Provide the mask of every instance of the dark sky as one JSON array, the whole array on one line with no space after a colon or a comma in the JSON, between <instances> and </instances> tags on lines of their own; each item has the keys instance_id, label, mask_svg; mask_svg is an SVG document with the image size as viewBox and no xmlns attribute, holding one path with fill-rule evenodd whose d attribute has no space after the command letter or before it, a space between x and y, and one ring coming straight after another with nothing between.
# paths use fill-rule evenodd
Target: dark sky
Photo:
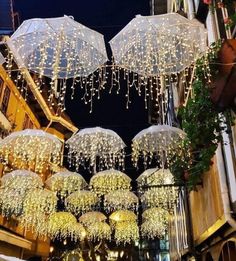
<instances>
[{"instance_id":1,"label":"dark sky","mask_svg":"<svg viewBox=\"0 0 236 261\"><path fill-rule=\"evenodd\" d=\"M108 43L130 20L134 18L136 14L147 15L150 13L149 0L93 0L89 1L83 0L69 0L65 1L47 0L15 0L15 9L19 12L21 21L32 18L41 18L56 17L66 15L72 15L76 21L81 23L103 34L106 42L108 54L111 53ZM68 114L77 127L81 128L99 126L111 129L117 132L122 138L128 146L127 152L130 153L130 141L139 131L148 126L148 112L144 107L144 98L138 96L135 90L131 91L132 102L128 111L126 108L126 100L125 96L126 90L126 86L121 86L121 92L118 96L114 93L108 95L108 91L109 87L103 92L100 100L94 102L93 113L89 115L89 106L84 104L80 99L82 94L78 89L74 100L67 99L66 105Z\"/></svg>"}]
</instances>

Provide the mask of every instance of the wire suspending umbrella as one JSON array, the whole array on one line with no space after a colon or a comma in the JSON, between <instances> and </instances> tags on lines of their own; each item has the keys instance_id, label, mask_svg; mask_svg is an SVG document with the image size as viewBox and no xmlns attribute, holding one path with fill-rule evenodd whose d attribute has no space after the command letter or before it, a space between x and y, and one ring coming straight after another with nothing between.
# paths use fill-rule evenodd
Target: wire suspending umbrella
<instances>
[{"instance_id":1,"label":"wire suspending umbrella","mask_svg":"<svg viewBox=\"0 0 236 261\"><path fill-rule=\"evenodd\" d=\"M80 165L85 167L88 163L90 168L93 168L95 174L96 172L96 166L100 171L104 168L114 168L117 166L123 169L124 167L124 152L125 144L118 134L111 130L98 127L93 128L86 128L81 130L77 133L67 140L66 144L69 149L68 155L70 164L75 166L78 171Z\"/></svg>"},{"instance_id":2,"label":"wire suspending umbrella","mask_svg":"<svg viewBox=\"0 0 236 261\"><path fill-rule=\"evenodd\" d=\"M59 99L59 106L64 108L64 101L66 89L66 80L72 78L81 77L80 82L83 83L85 79L100 67L107 61L107 57L103 35L77 22L70 16L50 18L37 18L25 20L14 33L7 42L9 47L12 52L17 63L20 68L26 68L31 71L36 72L39 76L38 85L42 85L42 76L48 76L51 80L51 99L53 95ZM90 90L90 100L96 92L94 83L89 80L85 91L87 96ZM74 89L75 79L71 88Z\"/></svg>"}]
</instances>

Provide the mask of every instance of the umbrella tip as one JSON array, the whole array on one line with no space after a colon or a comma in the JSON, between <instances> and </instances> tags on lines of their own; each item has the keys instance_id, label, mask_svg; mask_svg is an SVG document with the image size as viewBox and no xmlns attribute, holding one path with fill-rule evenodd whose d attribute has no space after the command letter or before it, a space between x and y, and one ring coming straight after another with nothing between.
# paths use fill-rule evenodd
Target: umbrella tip
<instances>
[{"instance_id":1,"label":"umbrella tip","mask_svg":"<svg viewBox=\"0 0 236 261\"><path fill-rule=\"evenodd\" d=\"M141 14L138 14L134 17L138 18L141 17Z\"/></svg>"}]
</instances>

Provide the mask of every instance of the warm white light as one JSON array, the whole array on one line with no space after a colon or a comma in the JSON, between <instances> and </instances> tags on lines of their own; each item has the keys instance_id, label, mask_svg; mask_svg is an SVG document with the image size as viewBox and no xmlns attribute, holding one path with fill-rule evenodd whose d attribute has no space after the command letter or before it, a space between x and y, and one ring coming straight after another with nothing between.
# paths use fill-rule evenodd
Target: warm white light
<instances>
[{"instance_id":1,"label":"warm white light","mask_svg":"<svg viewBox=\"0 0 236 261\"><path fill-rule=\"evenodd\" d=\"M125 145L122 139L113 131L108 129L104 129L99 127L93 128L88 128L80 130L77 134L73 135L66 143L68 145L69 151L68 155L70 164L75 166L77 170L81 166L85 167L85 163L87 162L92 171L96 172L96 168L98 165L99 170L103 168L112 168L116 167L124 168L124 151Z\"/></svg>"}]
</instances>

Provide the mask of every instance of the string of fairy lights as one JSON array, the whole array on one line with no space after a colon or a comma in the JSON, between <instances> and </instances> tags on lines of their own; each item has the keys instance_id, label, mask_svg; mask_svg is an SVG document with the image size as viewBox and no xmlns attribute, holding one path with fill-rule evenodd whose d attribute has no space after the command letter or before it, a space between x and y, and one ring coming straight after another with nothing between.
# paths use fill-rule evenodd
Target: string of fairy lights
<instances>
[{"instance_id":1,"label":"string of fairy lights","mask_svg":"<svg viewBox=\"0 0 236 261\"><path fill-rule=\"evenodd\" d=\"M60 171L46 178L49 168L42 169L36 164L41 164L55 167L55 161L51 162L52 156L55 152L55 145L59 140L53 136L38 130L24 130L24 131L11 134L2 140L0 144L0 156L6 167L10 166L13 171L9 172L10 168L1 179L0 194L0 210L2 215L16 219L23 228L32 231L35 235L42 238L61 239L71 238L72 242L86 239L91 240L114 240L118 244L126 244L138 240L139 236L151 238L164 236L167 231L167 224L168 216L173 212L173 208L178 199L178 187L173 186L174 182L173 176L168 169L147 169L137 180L138 187L150 186L149 190L141 189L137 192L132 192L131 178L123 172L112 168L101 170L93 175L88 185L81 174L65 170ZM91 158L95 157L93 153L97 150L97 157L104 157L100 152L104 149L108 154L107 147L112 148L113 143L117 144L119 135L105 129L104 134L112 134L116 139L106 136L107 142L103 143L105 147L95 145ZM47 149L48 156L35 162L35 155L44 145ZM99 135L95 135L91 129L82 131L82 138L85 133L92 136L91 143L96 144L96 137L100 139ZM138 218L141 214L143 209L143 224L139 227ZM21 152L27 165L19 165ZM82 150L77 152L79 156L83 155L84 149L82 145ZM160 229L153 225L152 222L158 222ZM101 134L102 128L93 128ZM77 135L72 136L73 140L79 136L79 131ZM29 166L35 166L34 173ZM88 143L87 135L85 139L86 147ZM15 151L17 147L17 153L11 153L11 149ZM35 143L39 138L44 141ZM151 186L161 186L155 189ZM58 201L63 208L58 207ZM23 169L28 165L28 170ZM174 142L180 142L177 138ZM86 159L90 154L86 153ZM80 142L84 141L79 137ZM114 157L114 151L111 152ZM31 154L29 158L27 153Z\"/></svg>"},{"instance_id":2,"label":"string of fairy lights","mask_svg":"<svg viewBox=\"0 0 236 261\"><path fill-rule=\"evenodd\" d=\"M110 83L110 93L115 87L118 94L122 77L127 86L127 108L130 103L130 89L134 87L140 96L143 92L146 107L149 99L153 100L159 115L158 124L140 132L132 139L132 161L135 168L141 162L147 170L137 179L138 191L132 192L131 178L124 173L125 143L115 132L97 127L81 130L66 141L69 167L75 167L77 173L80 167L88 168L93 175L88 185L80 174L64 170L54 173L55 166L61 167L62 151L62 143L55 136L39 130L28 130L12 133L0 142L0 158L5 167L6 173L1 179L0 194L0 211L3 216L15 218L25 230L30 230L38 237L63 240L69 238L73 241L89 240L90 241L113 240L118 244L129 244L143 237L151 239L163 237L167 231L168 221L178 200L178 186L175 186L173 176L168 168L174 161L177 154L179 158L188 152L184 146L186 135L182 130L165 124L170 100L173 96L179 81L183 85L185 99L189 94L196 61L206 50L206 31L197 21L187 19L178 14L171 13L157 16L137 16L110 41L113 57L111 63L105 64L108 60L103 36L79 23L67 16L56 18L25 20L6 43L8 52L5 66L10 77L16 72L15 83L21 92L27 98L26 82L23 68L35 74L34 81L37 89L42 92L45 85L48 84L48 101L51 107L57 101L57 111L61 112L65 111L65 100L67 89L71 86L71 95L73 99L76 86L80 86L84 92L82 99L92 107L94 96L100 97L100 93ZM147 169L154 164L160 168ZM46 175L53 172L51 176Z\"/></svg>"}]
</instances>

